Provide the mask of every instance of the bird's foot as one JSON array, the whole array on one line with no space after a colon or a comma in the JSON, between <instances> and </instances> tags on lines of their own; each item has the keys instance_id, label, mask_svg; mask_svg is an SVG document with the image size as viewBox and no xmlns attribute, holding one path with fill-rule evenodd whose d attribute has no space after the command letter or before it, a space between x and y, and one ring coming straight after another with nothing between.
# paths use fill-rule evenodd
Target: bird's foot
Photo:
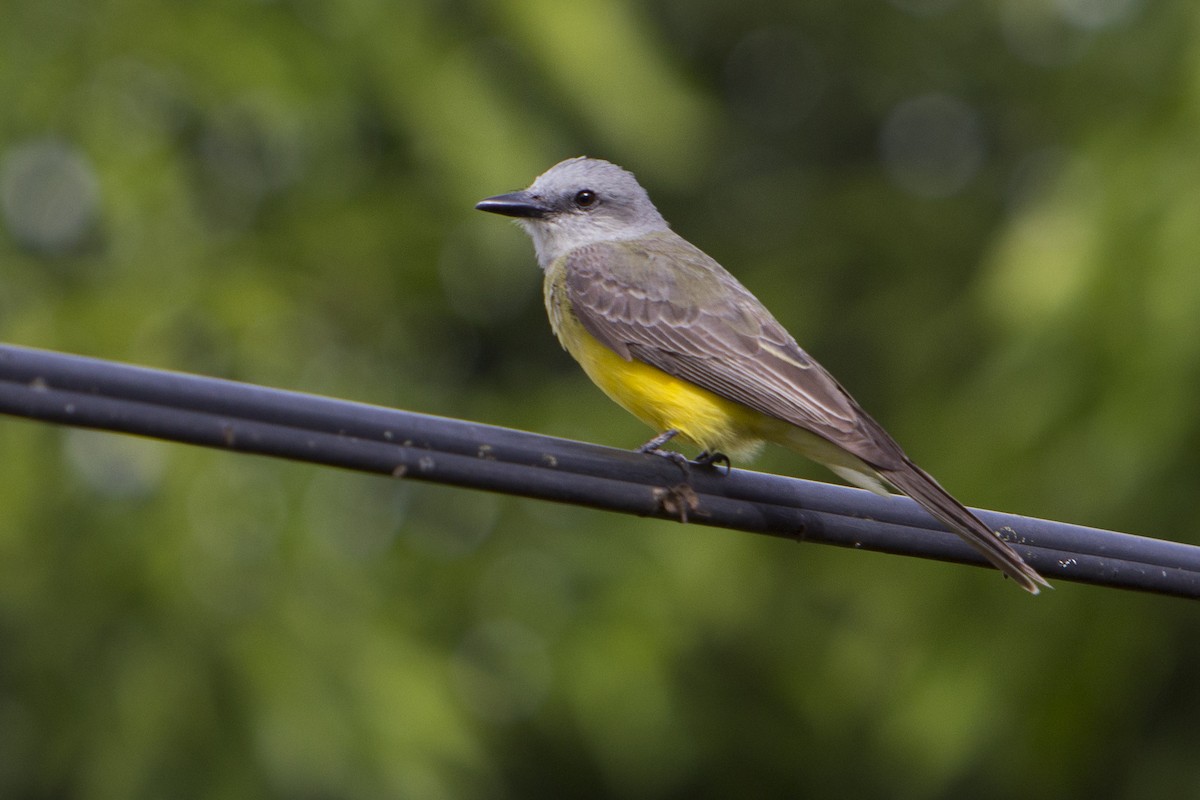
<instances>
[{"instance_id":1,"label":"bird's foot","mask_svg":"<svg viewBox=\"0 0 1200 800\"><path fill-rule=\"evenodd\" d=\"M717 451L708 451L706 450L696 457L694 463L700 466L714 469L720 472L720 467L723 466L724 470L722 474L728 475L732 468L732 464L730 458L724 453Z\"/></svg>"},{"instance_id":2,"label":"bird's foot","mask_svg":"<svg viewBox=\"0 0 1200 800\"><path fill-rule=\"evenodd\" d=\"M663 445L678 434L678 430L672 429L660 434L637 448L636 452L654 455L665 458L675 464L682 471L685 481L690 477L690 465L686 457L680 452L664 449Z\"/></svg>"}]
</instances>

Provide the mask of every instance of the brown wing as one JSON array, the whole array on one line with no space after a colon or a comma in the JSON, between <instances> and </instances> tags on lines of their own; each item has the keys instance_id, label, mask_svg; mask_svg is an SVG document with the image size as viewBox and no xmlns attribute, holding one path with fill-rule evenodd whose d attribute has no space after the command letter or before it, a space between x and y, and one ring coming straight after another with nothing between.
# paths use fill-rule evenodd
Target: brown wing
<instances>
[{"instance_id":1,"label":"brown wing","mask_svg":"<svg viewBox=\"0 0 1200 800\"><path fill-rule=\"evenodd\" d=\"M764 306L718 263L674 233L668 232L633 241L598 244L578 249L566 257L566 287L573 311L588 332L623 357L642 361L714 393L817 434L879 469L900 468L905 457L896 443L817 362L804 352Z\"/></svg>"}]
</instances>

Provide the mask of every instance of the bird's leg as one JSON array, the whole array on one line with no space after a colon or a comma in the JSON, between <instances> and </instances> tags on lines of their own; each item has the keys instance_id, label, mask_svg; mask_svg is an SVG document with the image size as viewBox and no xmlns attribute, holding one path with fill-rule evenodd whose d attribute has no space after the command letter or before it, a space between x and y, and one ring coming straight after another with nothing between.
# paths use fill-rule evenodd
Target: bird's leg
<instances>
[{"instance_id":1,"label":"bird's leg","mask_svg":"<svg viewBox=\"0 0 1200 800\"><path fill-rule=\"evenodd\" d=\"M675 429L669 429L656 436L637 448L637 452L661 454L663 451L662 446L680 433Z\"/></svg>"},{"instance_id":2,"label":"bird's leg","mask_svg":"<svg viewBox=\"0 0 1200 800\"><path fill-rule=\"evenodd\" d=\"M732 468L731 460L727 455L719 451L707 451L707 450L696 456L695 463L704 467L710 467L716 469L723 465L725 469L724 474L728 474Z\"/></svg>"},{"instance_id":3,"label":"bird's leg","mask_svg":"<svg viewBox=\"0 0 1200 800\"><path fill-rule=\"evenodd\" d=\"M689 463L685 456L678 452L664 449L663 445L679 434L678 430L670 429L656 436L644 444L637 448L637 452L656 455L665 458L678 466L684 474L686 480L689 476Z\"/></svg>"}]
</instances>

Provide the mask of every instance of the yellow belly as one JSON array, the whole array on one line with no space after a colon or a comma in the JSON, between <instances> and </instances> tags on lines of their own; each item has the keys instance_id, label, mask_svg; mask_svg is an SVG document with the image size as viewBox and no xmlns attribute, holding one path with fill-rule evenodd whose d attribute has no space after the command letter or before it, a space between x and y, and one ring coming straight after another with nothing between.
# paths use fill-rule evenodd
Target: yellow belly
<instances>
[{"instance_id":1,"label":"yellow belly","mask_svg":"<svg viewBox=\"0 0 1200 800\"><path fill-rule=\"evenodd\" d=\"M639 361L627 361L592 337L584 330L581 339L567 348L592 380L613 400L657 432L676 430L682 438L707 451L719 451L739 460L749 459L761 448L763 441L757 434L758 422L762 415L738 403L726 399Z\"/></svg>"},{"instance_id":2,"label":"yellow belly","mask_svg":"<svg viewBox=\"0 0 1200 800\"><path fill-rule=\"evenodd\" d=\"M626 360L590 335L569 311L553 301L559 299L551 295L546 298L552 325L565 349L578 361L592 381L613 400L657 432L676 430L682 438L704 450L721 452L738 460L750 459L763 445L763 426L775 427L776 422L741 404L724 398L637 360Z\"/></svg>"}]
</instances>

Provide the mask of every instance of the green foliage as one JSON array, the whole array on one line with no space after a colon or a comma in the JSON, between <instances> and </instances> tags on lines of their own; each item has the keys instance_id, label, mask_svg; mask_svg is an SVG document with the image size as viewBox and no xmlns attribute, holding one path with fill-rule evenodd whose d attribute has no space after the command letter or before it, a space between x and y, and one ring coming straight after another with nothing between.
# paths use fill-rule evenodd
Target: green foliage
<instances>
[{"instance_id":1,"label":"green foliage","mask_svg":"<svg viewBox=\"0 0 1200 800\"><path fill-rule=\"evenodd\" d=\"M633 447L648 434L590 386L548 333L531 248L521 233L471 209L478 198L522 186L559 159L587 152L634 169L676 228L739 275L934 475L970 504L1197 542L1200 428L1200 157L1200 51L1195 4L1130 0L896 0L874 3L378 0L172 3L143 0L18 0L0 8L0 339ZM989 572L819 548L4 419L0 432L0 795L13 798L643 796L1196 797L1198 631L1184 603L1065 584L1034 601ZM768 453L761 467L822 478L786 453Z\"/></svg>"}]
</instances>

